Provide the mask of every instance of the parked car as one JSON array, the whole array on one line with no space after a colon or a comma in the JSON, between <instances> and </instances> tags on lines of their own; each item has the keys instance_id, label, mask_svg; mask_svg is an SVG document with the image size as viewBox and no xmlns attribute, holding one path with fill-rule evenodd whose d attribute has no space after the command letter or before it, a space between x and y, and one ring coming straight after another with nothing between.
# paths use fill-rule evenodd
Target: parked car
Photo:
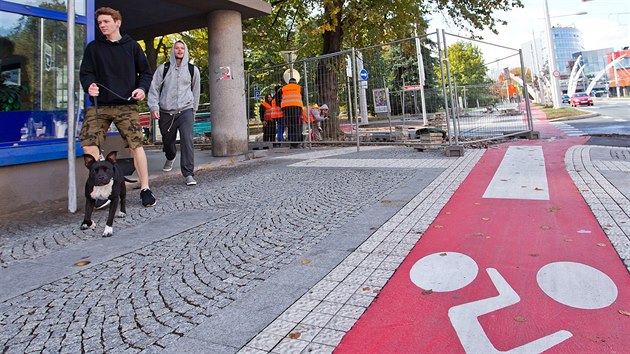
<instances>
[{"instance_id":1,"label":"parked car","mask_svg":"<svg viewBox=\"0 0 630 354\"><path fill-rule=\"evenodd\" d=\"M565 94L566 95L562 95L562 103L570 103L570 98L569 96Z\"/></svg>"},{"instance_id":2,"label":"parked car","mask_svg":"<svg viewBox=\"0 0 630 354\"><path fill-rule=\"evenodd\" d=\"M576 93L571 96L570 103L572 107L580 106L582 105L593 106L593 101L591 97L587 94L584 92L579 92L581 93Z\"/></svg>"}]
</instances>

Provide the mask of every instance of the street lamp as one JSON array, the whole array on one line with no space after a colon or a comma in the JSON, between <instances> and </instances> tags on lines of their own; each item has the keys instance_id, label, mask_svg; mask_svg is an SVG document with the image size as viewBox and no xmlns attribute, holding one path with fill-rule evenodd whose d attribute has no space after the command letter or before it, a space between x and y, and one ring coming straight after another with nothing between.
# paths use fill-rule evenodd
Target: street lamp
<instances>
[{"instance_id":1,"label":"street lamp","mask_svg":"<svg viewBox=\"0 0 630 354\"><path fill-rule=\"evenodd\" d=\"M291 79L295 78L298 82L299 81L299 77L295 77L293 76L297 76L294 72L293 65L294 61L298 58L297 57L296 51L292 50L288 50L290 51L280 51L280 53L288 64L290 65L290 68L288 73L288 77ZM285 78L285 80L288 84L288 79ZM287 74L285 71L285 75Z\"/></svg>"},{"instance_id":2,"label":"street lamp","mask_svg":"<svg viewBox=\"0 0 630 354\"><path fill-rule=\"evenodd\" d=\"M547 0L544 0L544 7L545 21L547 36L547 45L549 49L549 66L550 78L552 89L552 99L554 108L559 108L561 104L560 97L560 93L559 72L557 69L555 54L555 48L553 44L553 41L551 29L551 23L549 13L548 4ZM579 13L565 15L555 16L553 17L560 17L578 15L584 15L588 13L584 12L577 12Z\"/></svg>"}]
</instances>

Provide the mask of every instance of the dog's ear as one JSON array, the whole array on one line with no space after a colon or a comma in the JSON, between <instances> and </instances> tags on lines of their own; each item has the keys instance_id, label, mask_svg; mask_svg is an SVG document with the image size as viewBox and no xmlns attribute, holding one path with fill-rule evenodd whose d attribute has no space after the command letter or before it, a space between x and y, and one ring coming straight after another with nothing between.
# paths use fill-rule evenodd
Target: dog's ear
<instances>
[{"instance_id":1,"label":"dog's ear","mask_svg":"<svg viewBox=\"0 0 630 354\"><path fill-rule=\"evenodd\" d=\"M93 163L97 161L96 160L91 154L85 154L83 155L84 161L84 163L87 168L90 169Z\"/></svg>"},{"instance_id":2,"label":"dog's ear","mask_svg":"<svg viewBox=\"0 0 630 354\"><path fill-rule=\"evenodd\" d=\"M107 155L106 160L113 164L116 164L117 151L112 151Z\"/></svg>"}]
</instances>

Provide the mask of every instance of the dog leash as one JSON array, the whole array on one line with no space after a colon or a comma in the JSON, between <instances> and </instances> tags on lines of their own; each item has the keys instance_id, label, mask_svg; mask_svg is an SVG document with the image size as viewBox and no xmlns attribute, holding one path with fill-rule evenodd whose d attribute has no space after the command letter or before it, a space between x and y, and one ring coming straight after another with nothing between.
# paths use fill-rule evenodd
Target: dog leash
<instances>
[{"instance_id":1,"label":"dog leash","mask_svg":"<svg viewBox=\"0 0 630 354\"><path fill-rule=\"evenodd\" d=\"M102 87L117 97L123 100L128 101L130 101L134 98L130 96L126 98L118 94L106 86L102 84L97 82L96 84L101 87ZM95 95L94 97L96 97Z\"/></svg>"}]
</instances>

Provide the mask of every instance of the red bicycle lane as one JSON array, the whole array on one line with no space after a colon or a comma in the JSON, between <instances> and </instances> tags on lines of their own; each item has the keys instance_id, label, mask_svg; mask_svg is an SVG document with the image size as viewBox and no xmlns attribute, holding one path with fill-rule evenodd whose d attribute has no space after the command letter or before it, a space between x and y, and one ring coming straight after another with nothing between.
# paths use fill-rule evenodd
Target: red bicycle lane
<instances>
[{"instance_id":1,"label":"red bicycle lane","mask_svg":"<svg viewBox=\"0 0 630 354\"><path fill-rule=\"evenodd\" d=\"M440 213L369 308L337 347L336 353L449 352L555 352L560 353L627 352L630 345L630 276L589 208L566 171L564 157L568 148L585 142L586 138L560 139L546 141L526 141L503 145L488 150ZM512 176L517 182L494 176L505 167L518 169L520 164L525 171L542 169L546 184L522 185L518 175ZM540 157L539 164L524 160L538 153ZM509 187L491 190L490 185L503 183ZM527 191L522 198L520 188Z\"/></svg>"}]
</instances>

